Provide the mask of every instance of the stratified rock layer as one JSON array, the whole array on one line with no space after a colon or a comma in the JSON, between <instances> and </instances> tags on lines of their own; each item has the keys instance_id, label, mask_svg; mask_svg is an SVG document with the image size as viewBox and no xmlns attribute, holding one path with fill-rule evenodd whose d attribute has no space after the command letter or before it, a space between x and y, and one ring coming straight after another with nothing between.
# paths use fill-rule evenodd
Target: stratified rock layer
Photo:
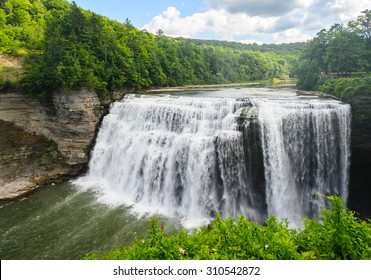
<instances>
[{"instance_id":1,"label":"stratified rock layer","mask_svg":"<svg viewBox=\"0 0 371 280\"><path fill-rule=\"evenodd\" d=\"M10 130L17 133L13 135L3 132L0 141L4 144L3 152L0 156L0 199L12 199L22 195L41 184L56 182L67 176L79 174L88 162L88 153L100 120L103 114L103 109L95 92L84 90L73 92L62 92L54 94L52 109L41 105L37 100L16 92L0 93L0 128L6 131ZM56 142L56 152L49 146ZM10 139L13 145L4 145ZM22 168L26 161L28 168ZM16 172L8 173L13 168ZM44 156L48 153L56 153Z\"/></svg>"}]
</instances>

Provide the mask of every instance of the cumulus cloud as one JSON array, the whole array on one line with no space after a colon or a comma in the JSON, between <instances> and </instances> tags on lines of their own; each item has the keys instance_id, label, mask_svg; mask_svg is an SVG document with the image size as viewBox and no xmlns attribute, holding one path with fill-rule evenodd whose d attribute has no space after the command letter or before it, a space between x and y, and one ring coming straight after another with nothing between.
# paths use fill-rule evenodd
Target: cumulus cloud
<instances>
[{"instance_id":1,"label":"cumulus cloud","mask_svg":"<svg viewBox=\"0 0 371 280\"><path fill-rule=\"evenodd\" d=\"M301 26L302 30L318 30L323 28L327 28L335 23L346 23L351 20L355 19L360 13L362 11L370 7L370 0L315 0L306 8L300 12L304 15L304 19Z\"/></svg>"},{"instance_id":2,"label":"cumulus cloud","mask_svg":"<svg viewBox=\"0 0 371 280\"><path fill-rule=\"evenodd\" d=\"M205 31L207 27L203 18L206 15L200 14L194 14L190 17L181 18L181 12L174 7L169 7L159 15L155 17L147 24L143 28L155 34L160 28L167 36L180 37L186 37L186 38L194 36L198 33Z\"/></svg>"},{"instance_id":3,"label":"cumulus cloud","mask_svg":"<svg viewBox=\"0 0 371 280\"><path fill-rule=\"evenodd\" d=\"M286 14L291 11L297 8L305 7L308 1L302 0L287 0L283 1L271 0L258 0L260 1L252 0L207 0L208 3L210 3L211 7L217 9L225 9L232 13L245 13L252 16L278 16Z\"/></svg>"},{"instance_id":4,"label":"cumulus cloud","mask_svg":"<svg viewBox=\"0 0 371 280\"><path fill-rule=\"evenodd\" d=\"M309 40L313 37L309 35L304 33L301 31L295 28L292 29L289 29L282 32L274 33L273 36L273 43L278 44L287 43L300 42L304 42Z\"/></svg>"},{"instance_id":5,"label":"cumulus cloud","mask_svg":"<svg viewBox=\"0 0 371 280\"><path fill-rule=\"evenodd\" d=\"M271 33L279 32L294 28L300 25L302 21L291 16L282 16L284 17L279 17L275 22L275 23L269 31Z\"/></svg>"},{"instance_id":6,"label":"cumulus cloud","mask_svg":"<svg viewBox=\"0 0 371 280\"><path fill-rule=\"evenodd\" d=\"M210 4L207 11L195 13L189 16L183 16L178 8L174 7L169 7L160 14L155 17L147 24L143 28L151 32L155 33L160 29L164 31L165 35L175 37L187 37L197 38L202 34L212 34L217 39L232 40L238 37L241 41L245 35L248 38L260 37L271 38L275 43L279 43L301 41L306 41L312 37L319 31L324 28L328 28L335 23L345 23L356 18L362 10L369 8L370 0L287 0L283 1L263 0L256 1L250 0L205 0Z\"/></svg>"},{"instance_id":7,"label":"cumulus cloud","mask_svg":"<svg viewBox=\"0 0 371 280\"><path fill-rule=\"evenodd\" d=\"M214 33L224 40L232 40L234 36L244 35L252 33L267 32L273 28L279 18L269 18L253 17L243 13L237 14L232 14L224 9L218 10L213 9L203 13L196 13L191 16L185 17L181 17L181 13L174 7L170 7L159 15L153 18L152 21L145 25L143 28L153 33L160 29L163 30L166 35L176 37L191 37L201 32L210 31Z\"/></svg>"},{"instance_id":8,"label":"cumulus cloud","mask_svg":"<svg viewBox=\"0 0 371 280\"><path fill-rule=\"evenodd\" d=\"M369 0L336 0L334 1L329 1L328 4L329 8L333 11L333 15L334 15L340 20L344 22L345 21L349 21L353 19L359 15L361 11L371 7L371 1Z\"/></svg>"}]
</instances>

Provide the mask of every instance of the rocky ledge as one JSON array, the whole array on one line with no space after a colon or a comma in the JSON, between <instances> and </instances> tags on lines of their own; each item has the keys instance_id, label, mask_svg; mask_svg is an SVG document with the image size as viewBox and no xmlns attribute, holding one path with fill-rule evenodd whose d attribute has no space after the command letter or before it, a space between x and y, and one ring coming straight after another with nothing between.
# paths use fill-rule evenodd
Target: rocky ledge
<instances>
[{"instance_id":1,"label":"rocky ledge","mask_svg":"<svg viewBox=\"0 0 371 280\"><path fill-rule=\"evenodd\" d=\"M16 92L0 93L0 200L14 199L34 191L40 185L60 182L71 176L79 174L86 166L88 162L88 154L98 126L104 111L95 92L87 90L82 90L74 92L61 92L54 94L51 108L44 107L35 99Z\"/></svg>"}]
</instances>

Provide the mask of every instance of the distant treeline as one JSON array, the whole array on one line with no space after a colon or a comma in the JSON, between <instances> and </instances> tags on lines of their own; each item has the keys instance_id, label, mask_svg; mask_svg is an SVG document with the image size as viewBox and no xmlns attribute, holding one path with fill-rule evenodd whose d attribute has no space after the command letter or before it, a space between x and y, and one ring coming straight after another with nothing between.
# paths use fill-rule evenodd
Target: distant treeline
<instances>
[{"instance_id":1,"label":"distant treeline","mask_svg":"<svg viewBox=\"0 0 371 280\"><path fill-rule=\"evenodd\" d=\"M230 83L292 77L298 60L298 53L304 44L267 45L259 46L255 44L247 45L239 43L209 41L203 40L175 39L167 37L161 32L156 35L136 29L129 20L121 23L80 8L74 2L71 4L64 0L5 0L0 3L0 53L25 56L24 73L22 87L34 95L48 97L50 93L58 89L78 89L84 87L96 89L103 97L107 92L117 89L174 86L193 84L209 84Z\"/></svg>"},{"instance_id":2,"label":"distant treeline","mask_svg":"<svg viewBox=\"0 0 371 280\"><path fill-rule=\"evenodd\" d=\"M230 41L208 40L196 39L176 38L182 40L189 41L198 46L212 46L219 47L236 49L243 50L251 50L265 52L272 52L280 54L291 54L300 55L305 47L306 43L302 42L277 44L264 44L260 45L256 43L247 44L239 43L241 42Z\"/></svg>"}]
</instances>

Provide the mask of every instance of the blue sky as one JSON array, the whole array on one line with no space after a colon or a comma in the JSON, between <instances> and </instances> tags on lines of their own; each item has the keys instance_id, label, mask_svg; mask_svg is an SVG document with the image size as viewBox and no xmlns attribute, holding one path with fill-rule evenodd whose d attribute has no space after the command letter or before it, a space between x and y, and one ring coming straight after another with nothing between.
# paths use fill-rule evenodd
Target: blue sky
<instances>
[{"instance_id":1,"label":"blue sky","mask_svg":"<svg viewBox=\"0 0 371 280\"><path fill-rule=\"evenodd\" d=\"M134 26L140 28L151 21L156 16L160 14L168 8L173 6L180 10L181 10L182 16L189 16L198 11L205 11L207 4L201 0L192 0L188 1L180 0L139 0L135 1L121 0L75 0L78 6L98 13L121 22L125 21L126 18L130 19ZM72 0L68 1L72 3Z\"/></svg>"},{"instance_id":2,"label":"blue sky","mask_svg":"<svg viewBox=\"0 0 371 280\"><path fill-rule=\"evenodd\" d=\"M135 1L117 0L75 0L78 6L122 22L127 18L139 29L145 29L154 33L159 29L163 30L166 36L236 41L248 43L285 43L308 40L323 28L328 28L335 23L346 23L350 20L354 20L364 9L371 8L371 0L257 0L139 0Z\"/></svg>"}]
</instances>

